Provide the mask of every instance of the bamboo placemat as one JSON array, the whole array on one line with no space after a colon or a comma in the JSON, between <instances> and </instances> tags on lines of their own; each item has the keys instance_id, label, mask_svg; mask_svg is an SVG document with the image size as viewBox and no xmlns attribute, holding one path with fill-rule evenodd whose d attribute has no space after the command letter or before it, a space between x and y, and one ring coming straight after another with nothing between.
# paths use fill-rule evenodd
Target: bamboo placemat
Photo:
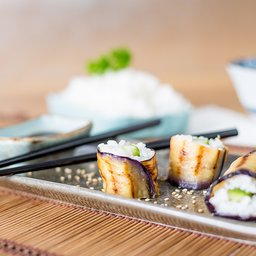
<instances>
[{"instance_id":1,"label":"bamboo placemat","mask_svg":"<svg viewBox=\"0 0 256 256\"><path fill-rule=\"evenodd\" d=\"M36 255L40 256L45 255L183 255L224 255L255 255L256 251L256 247L219 238L196 234L146 222L105 213L95 211L77 206L66 204L56 201L28 195L1 188L0 193L0 250L7 255Z\"/></svg>"}]
</instances>

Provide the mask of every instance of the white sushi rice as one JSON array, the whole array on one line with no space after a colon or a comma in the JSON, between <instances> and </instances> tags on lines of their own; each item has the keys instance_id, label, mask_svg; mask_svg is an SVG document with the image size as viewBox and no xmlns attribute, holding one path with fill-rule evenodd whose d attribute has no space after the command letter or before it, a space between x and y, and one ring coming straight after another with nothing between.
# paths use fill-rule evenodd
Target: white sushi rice
<instances>
[{"instance_id":1,"label":"white sushi rice","mask_svg":"<svg viewBox=\"0 0 256 256\"><path fill-rule=\"evenodd\" d=\"M100 152L110 153L119 156L127 157L138 161L142 161L151 159L154 155L155 154L154 150L147 148L145 144L140 142L136 144L137 143L131 143L124 140L121 140L119 143L113 140L109 140L106 144L103 143L98 145ZM138 148L140 153L140 156L134 156L133 154L133 150L134 146Z\"/></svg>"},{"instance_id":2,"label":"white sushi rice","mask_svg":"<svg viewBox=\"0 0 256 256\"><path fill-rule=\"evenodd\" d=\"M214 148L223 148L225 147L222 141L217 137L213 139L209 139L205 137L201 136L199 137L188 135L175 135L175 138L179 139L183 141L185 140L188 143L194 143L202 145L207 147Z\"/></svg>"},{"instance_id":3,"label":"white sushi rice","mask_svg":"<svg viewBox=\"0 0 256 256\"><path fill-rule=\"evenodd\" d=\"M156 116L160 116L187 111L191 106L189 102L181 95L174 90L170 84L163 84L155 77L148 73L132 69L124 69L116 72L110 71L102 75L85 76L77 77L71 80L67 88L63 92L58 93L58 97L63 101L89 111L105 116L114 118L119 117L144 118L148 118Z\"/></svg>"},{"instance_id":4,"label":"white sushi rice","mask_svg":"<svg viewBox=\"0 0 256 256\"><path fill-rule=\"evenodd\" d=\"M249 176L241 174L242 175L237 175L225 181L224 185L219 189L215 193L213 197L209 200L211 204L215 207L217 213L223 215L236 216L240 216L241 218L256 217L256 196L249 197L251 196L245 196L238 202L230 201L228 195L228 189L234 189L238 188L247 192L255 194L256 192L256 180Z\"/></svg>"}]
</instances>

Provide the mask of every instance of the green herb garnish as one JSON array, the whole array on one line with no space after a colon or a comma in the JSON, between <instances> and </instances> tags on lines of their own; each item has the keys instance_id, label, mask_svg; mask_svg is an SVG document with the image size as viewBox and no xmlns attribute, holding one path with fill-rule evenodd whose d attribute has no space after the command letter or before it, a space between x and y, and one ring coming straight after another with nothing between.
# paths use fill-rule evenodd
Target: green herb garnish
<instances>
[{"instance_id":1,"label":"green herb garnish","mask_svg":"<svg viewBox=\"0 0 256 256\"><path fill-rule=\"evenodd\" d=\"M86 66L87 72L90 74L102 74L110 70L119 70L128 67L131 61L132 56L129 50L124 48L113 49L110 53L100 56L98 59L94 60L88 62Z\"/></svg>"}]
</instances>

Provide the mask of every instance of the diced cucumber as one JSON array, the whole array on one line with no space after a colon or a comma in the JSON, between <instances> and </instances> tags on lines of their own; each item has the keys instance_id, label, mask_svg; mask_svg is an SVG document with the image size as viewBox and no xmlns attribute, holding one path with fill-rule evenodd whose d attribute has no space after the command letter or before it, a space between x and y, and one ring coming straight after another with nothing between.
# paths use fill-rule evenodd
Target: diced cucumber
<instances>
[{"instance_id":1,"label":"diced cucumber","mask_svg":"<svg viewBox=\"0 0 256 256\"><path fill-rule=\"evenodd\" d=\"M209 139L208 138L200 137L193 137L193 140L198 143L204 144L205 145L209 145Z\"/></svg>"},{"instance_id":2,"label":"diced cucumber","mask_svg":"<svg viewBox=\"0 0 256 256\"><path fill-rule=\"evenodd\" d=\"M135 145L133 144L128 145L124 146L125 150L132 152L133 157L134 156L138 156L139 157L140 156L140 152L139 148Z\"/></svg>"},{"instance_id":3,"label":"diced cucumber","mask_svg":"<svg viewBox=\"0 0 256 256\"><path fill-rule=\"evenodd\" d=\"M140 151L138 147L137 146L133 146L133 152L132 150L133 156L138 156L139 158L140 154Z\"/></svg>"},{"instance_id":4,"label":"diced cucumber","mask_svg":"<svg viewBox=\"0 0 256 256\"><path fill-rule=\"evenodd\" d=\"M253 193L247 192L238 188L234 188L236 189L230 189L227 191L228 195L230 201L238 202L241 201L242 198L246 196L252 197L253 195Z\"/></svg>"}]
</instances>

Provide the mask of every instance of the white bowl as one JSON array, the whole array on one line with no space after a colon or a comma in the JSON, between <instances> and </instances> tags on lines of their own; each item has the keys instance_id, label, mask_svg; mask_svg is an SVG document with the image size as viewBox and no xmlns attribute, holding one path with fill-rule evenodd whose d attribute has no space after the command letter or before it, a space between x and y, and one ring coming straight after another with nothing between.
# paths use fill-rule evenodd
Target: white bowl
<instances>
[{"instance_id":1,"label":"white bowl","mask_svg":"<svg viewBox=\"0 0 256 256\"><path fill-rule=\"evenodd\" d=\"M234 86L237 93L239 99L244 108L251 113L256 114L256 58L249 58L245 59L242 59L231 62L227 67L227 71Z\"/></svg>"}]
</instances>

